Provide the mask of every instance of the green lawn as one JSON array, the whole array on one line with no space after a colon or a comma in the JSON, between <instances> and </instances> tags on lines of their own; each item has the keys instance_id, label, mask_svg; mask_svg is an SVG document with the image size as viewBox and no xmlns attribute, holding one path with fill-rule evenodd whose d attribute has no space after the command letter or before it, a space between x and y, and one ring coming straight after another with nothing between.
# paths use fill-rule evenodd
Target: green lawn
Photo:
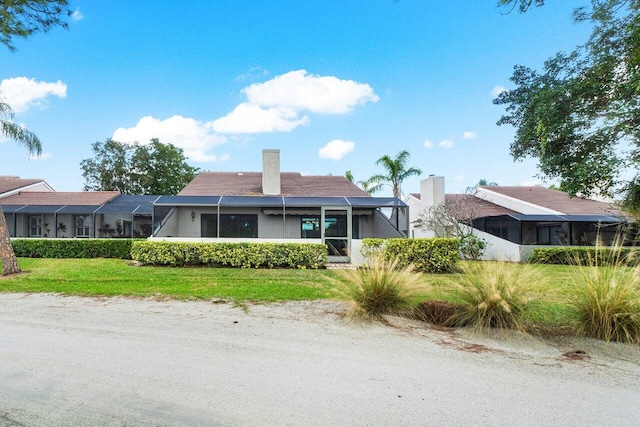
<instances>
[{"instance_id":1,"label":"green lawn","mask_svg":"<svg viewBox=\"0 0 640 427\"><path fill-rule=\"evenodd\" d=\"M330 298L332 294L331 272L323 270L252 269L143 267L133 266L131 261L111 259L39 259L21 258L18 262L24 274L0 279L0 292L52 292L85 296L113 296L117 295L146 297L151 296L166 297L178 299L206 299L217 298L244 301L270 301L316 299Z\"/></svg>"},{"instance_id":2,"label":"green lawn","mask_svg":"<svg viewBox=\"0 0 640 427\"><path fill-rule=\"evenodd\" d=\"M237 301L267 302L288 300L325 299L337 298L333 280L335 273L325 270L254 269L145 267L132 266L131 261L111 259L36 259L22 258L18 260L25 274L0 279L0 292L50 292L86 296L126 296L170 298L186 300L191 299L225 299ZM544 329L556 330L565 328L575 322L576 314L567 302L575 285L571 280L571 276L576 274L579 267L567 266L546 265L537 267L547 279L546 284L532 303L528 314L530 319ZM455 302L456 294L447 289L446 282L454 275L440 274L424 274L425 280L433 286L424 299L440 299ZM513 264L513 268L523 268L523 265Z\"/></svg>"}]
</instances>

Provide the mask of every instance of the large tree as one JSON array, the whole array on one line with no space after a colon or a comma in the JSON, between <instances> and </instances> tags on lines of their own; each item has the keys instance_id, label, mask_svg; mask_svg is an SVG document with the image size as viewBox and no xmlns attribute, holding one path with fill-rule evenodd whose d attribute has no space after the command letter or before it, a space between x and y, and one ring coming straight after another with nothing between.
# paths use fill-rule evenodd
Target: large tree
<instances>
[{"instance_id":1,"label":"large tree","mask_svg":"<svg viewBox=\"0 0 640 427\"><path fill-rule=\"evenodd\" d=\"M640 0L590 0L590 6L577 9L575 15L577 22L592 24L592 31L588 40L570 53L559 53L545 62L541 72L517 65L511 78L516 88L503 92L493 102L506 107L506 114L498 121L498 125L511 124L517 129L511 148L511 154L517 161L528 157L537 158L540 170L545 176L561 179L563 190L573 195L614 195L617 189L622 189L628 209L637 211L640 207L638 193L640 186L640 176L637 172L640 156ZM507 6L518 5L521 11L525 11L533 4L526 0L500 0ZM535 5L544 4L536 0Z\"/></svg>"},{"instance_id":2,"label":"large tree","mask_svg":"<svg viewBox=\"0 0 640 427\"><path fill-rule=\"evenodd\" d=\"M85 180L84 190L109 191L117 190L124 194L157 194L172 195L176 194L195 177L200 169L187 165L183 150L170 144L165 144L154 138L149 145L127 144L108 139L103 143L98 141L91 146L95 157L81 161L81 166Z\"/></svg>"},{"instance_id":3,"label":"large tree","mask_svg":"<svg viewBox=\"0 0 640 427\"><path fill-rule=\"evenodd\" d=\"M0 43L6 46L11 51L16 51L12 43L13 38L26 38L39 31L45 32L56 26L67 27L65 19L70 15L70 11L67 7L67 0L2 0L0 4ZM37 136L13 121L13 112L10 106L0 99L0 135L12 140L25 147L30 154L41 155L42 148L41 143ZM16 257L12 247L4 213L0 204L0 260L2 261L3 275L15 274L20 272Z\"/></svg>"},{"instance_id":4,"label":"large tree","mask_svg":"<svg viewBox=\"0 0 640 427\"><path fill-rule=\"evenodd\" d=\"M387 155L385 155L376 161L376 165L382 166L386 171L382 174L377 174L371 177L368 181L374 185L384 184L385 183L391 185L394 198L401 198L402 194L401 185L403 181L412 176L421 174L423 172L418 168L406 166L410 157L410 153L406 150L402 150L393 158Z\"/></svg>"},{"instance_id":5,"label":"large tree","mask_svg":"<svg viewBox=\"0 0 640 427\"><path fill-rule=\"evenodd\" d=\"M0 42L6 46L12 51L16 49L12 42L13 38L26 38L37 32L46 32L55 27L59 27L67 28L68 24L65 19L71 14L69 9L67 0L0 0Z\"/></svg>"}]
</instances>

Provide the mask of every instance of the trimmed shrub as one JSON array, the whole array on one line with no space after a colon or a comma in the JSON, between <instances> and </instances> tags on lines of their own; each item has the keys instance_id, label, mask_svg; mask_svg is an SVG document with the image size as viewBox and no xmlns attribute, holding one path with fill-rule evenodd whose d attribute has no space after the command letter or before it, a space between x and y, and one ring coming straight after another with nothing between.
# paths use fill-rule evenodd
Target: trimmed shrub
<instances>
[{"instance_id":1,"label":"trimmed shrub","mask_svg":"<svg viewBox=\"0 0 640 427\"><path fill-rule=\"evenodd\" d=\"M401 266L398 260L390 261L379 259L367 267L355 270L338 270L338 292L350 301L351 305L346 317L363 320L384 320L384 314L395 314L400 315L413 313L415 305L414 301L417 296L424 294L427 288L423 275L415 272L412 265Z\"/></svg>"},{"instance_id":2,"label":"trimmed shrub","mask_svg":"<svg viewBox=\"0 0 640 427\"><path fill-rule=\"evenodd\" d=\"M56 239L49 238L45 239L11 239L12 246L17 257L44 258L108 258L131 259L131 248L134 240L130 239Z\"/></svg>"},{"instance_id":3,"label":"trimmed shrub","mask_svg":"<svg viewBox=\"0 0 640 427\"><path fill-rule=\"evenodd\" d=\"M293 243L246 243L212 242L214 243L194 242L138 241L131 247L131 255L132 259L142 264L179 266L194 265L202 265L211 267L268 268L322 268L327 262L327 255L326 246L319 244Z\"/></svg>"},{"instance_id":4,"label":"trimmed shrub","mask_svg":"<svg viewBox=\"0 0 640 427\"><path fill-rule=\"evenodd\" d=\"M387 261L397 260L399 266L413 265L416 271L431 273L442 273L455 271L460 257L460 240L451 238L393 238L391 239L363 239L362 253L368 259L373 259L378 256Z\"/></svg>"},{"instance_id":5,"label":"trimmed shrub","mask_svg":"<svg viewBox=\"0 0 640 427\"><path fill-rule=\"evenodd\" d=\"M537 248L532 251L532 256L528 259L528 263L549 264L576 265L590 265L592 260L598 259L598 265L602 266L619 264L629 266L636 266L640 261L640 249L633 247L573 247L568 246L564 247Z\"/></svg>"}]
</instances>

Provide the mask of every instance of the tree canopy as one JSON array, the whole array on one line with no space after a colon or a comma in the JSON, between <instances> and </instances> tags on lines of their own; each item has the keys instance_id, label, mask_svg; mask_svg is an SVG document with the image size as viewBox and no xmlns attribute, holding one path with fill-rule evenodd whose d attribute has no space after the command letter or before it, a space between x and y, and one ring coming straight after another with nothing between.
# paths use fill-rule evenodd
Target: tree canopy
<instances>
[{"instance_id":1,"label":"tree canopy","mask_svg":"<svg viewBox=\"0 0 640 427\"><path fill-rule=\"evenodd\" d=\"M402 194L401 185L403 181L412 176L421 174L423 172L418 168L406 166L410 157L410 153L406 150L402 150L393 158L386 154L376 161L376 165L382 166L386 171L382 174L377 174L371 177L368 181L370 185L380 185L386 183L391 185L394 197L401 198Z\"/></svg>"},{"instance_id":2,"label":"tree canopy","mask_svg":"<svg viewBox=\"0 0 640 427\"><path fill-rule=\"evenodd\" d=\"M117 190L124 194L142 194L175 195L195 177L199 169L188 165L182 149L176 147L170 144L164 144L154 137L149 145L127 144L108 139L104 142L95 142L92 146L94 158L82 160L81 166L85 180L84 190L109 191Z\"/></svg>"},{"instance_id":3,"label":"tree canopy","mask_svg":"<svg viewBox=\"0 0 640 427\"><path fill-rule=\"evenodd\" d=\"M4 0L0 2L0 42L13 51L15 47L12 43L14 37L22 38L26 38L37 32L46 32L55 27L59 27L67 28L68 24L65 20L71 13L69 9L67 0Z\"/></svg>"},{"instance_id":4,"label":"tree canopy","mask_svg":"<svg viewBox=\"0 0 640 427\"><path fill-rule=\"evenodd\" d=\"M0 4L0 44L4 45L11 51L15 51L15 47L11 44L13 37L26 38L36 32L41 31L45 32L56 26L66 27L65 17L70 15L67 5L67 0L2 0ZM42 144L36 135L13 121L13 109L0 98L0 135L8 138L25 147L30 154L40 155L42 151ZM2 262L2 275L15 274L21 271L19 267L12 247L4 213L0 204L0 258Z\"/></svg>"},{"instance_id":5,"label":"tree canopy","mask_svg":"<svg viewBox=\"0 0 640 427\"><path fill-rule=\"evenodd\" d=\"M588 41L568 53L559 53L545 62L542 71L536 71L525 66L517 65L511 78L516 87L502 93L494 100L495 104L506 106L506 114L499 119L498 125L512 124L516 129L515 139L511 145L511 154L517 161L529 157L537 159L540 171L548 177L561 179L562 189L572 195L590 196L594 194L614 195L617 189L624 188L627 199L638 200L632 192L637 190L639 177L637 171L640 158L640 104L638 96L640 88L640 0L591 0L591 6L575 9L576 21L591 23L592 31ZM502 0L503 4L518 4L523 11L532 5L530 0ZM636 174L631 180L625 173Z\"/></svg>"}]
</instances>

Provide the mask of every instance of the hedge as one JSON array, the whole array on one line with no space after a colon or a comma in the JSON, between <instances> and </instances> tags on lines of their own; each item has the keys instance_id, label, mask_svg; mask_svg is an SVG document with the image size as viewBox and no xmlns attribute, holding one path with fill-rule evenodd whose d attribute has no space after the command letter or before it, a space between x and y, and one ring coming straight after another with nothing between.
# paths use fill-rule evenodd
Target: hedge
<instances>
[{"instance_id":1,"label":"hedge","mask_svg":"<svg viewBox=\"0 0 640 427\"><path fill-rule=\"evenodd\" d=\"M381 254L386 260L398 259L401 265L413 264L418 271L433 273L451 272L456 270L456 265L460 258L460 240L451 238L411 238L373 239L367 238L363 240L363 245L361 251L365 258L371 259L377 254Z\"/></svg>"},{"instance_id":2,"label":"hedge","mask_svg":"<svg viewBox=\"0 0 640 427\"><path fill-rule=\"evenodd\" d=\"M138 241L133 244L131 251L132 259L144 265L167 265L171 266L202 265L214 267L229 267L252 268L266 267L271 268L310 268L315 269L323 267L327 262L327 253L326 246L321 244L293 243L231 243L227 242L219 243Z\"/></svg>"},{"instance_id":3,"label":"hedge","mask_svg":"<svg viewBox=\"0 0 640 427\"><path fill-rule=\"evenodd\" d=\"M131 249L134 239L61 239L45 238L47 239L11 239L12 246L17 257L44 258L110 258L131 259Z\"/></svg>"},{"instance_id":4,"label":"hedge","mask_svg":"<svg viewBox=\"0 0 640 427\"><path fill-rule=\"evenodd\" d=\"M601 266L606 265L619 265L636 266L640 261L640 248L628 247L585 247L568 246L564 247L537 248L533 250L531 255L528 259L528 263L547 264L578 265L595 265L595 260L597 256L597 265Z\"/></svg>"}]
</instances>

